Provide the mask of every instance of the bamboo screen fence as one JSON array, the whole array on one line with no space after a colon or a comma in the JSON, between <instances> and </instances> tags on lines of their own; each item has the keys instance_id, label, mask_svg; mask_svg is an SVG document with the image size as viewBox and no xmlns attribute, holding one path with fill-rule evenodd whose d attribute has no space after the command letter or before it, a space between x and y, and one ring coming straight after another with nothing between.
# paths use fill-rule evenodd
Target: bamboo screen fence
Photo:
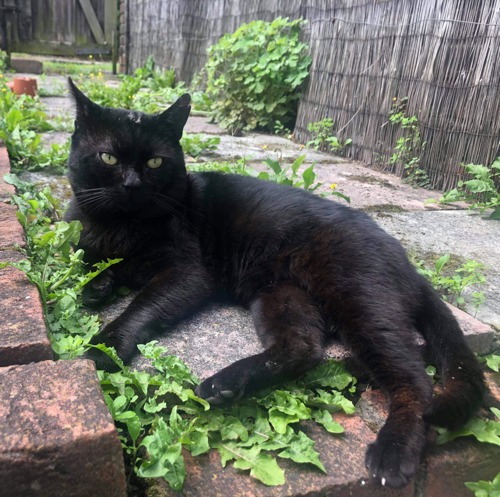
<instances>
[{"instance_id":1,"label":"bamboo screen fence","mask_svg":"<svg viewBox=\"0 0 500 497\"><path fill-rule=\"evenodd\" d=\"M354 140L347 155L368 163L377 163L399 175L403 173L401 165L390 165L388 159L401 131L387 121L394 97L407 97L407 115L417 115L421 125L422 139L427 142L420 163L429 175L432 187L447 189L453 187L463 174L460 164L469 162L489 164L500 152L500 0L209 0L126 0L129 16L128 57L130 70L140 66L150 54L162 67L175 67L181 79L189 81L206 62L206 49L225 33L234 31L240 24L256 19L270 20L278 16L307 19L308 23L303 35L310 46L312 61L309 81L301 99L294 134L301 143L308 140L307 124L329 116L336 122L337 136Z\"/></svg>"}]
</instances>

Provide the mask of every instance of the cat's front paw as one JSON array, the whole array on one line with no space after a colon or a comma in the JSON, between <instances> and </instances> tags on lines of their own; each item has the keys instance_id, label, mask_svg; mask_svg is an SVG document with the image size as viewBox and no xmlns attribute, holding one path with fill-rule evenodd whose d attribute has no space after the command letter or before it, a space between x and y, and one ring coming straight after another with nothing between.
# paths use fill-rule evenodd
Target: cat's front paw
<instances>
[{"instance_id":1,"label":"cat's front paw","mask_svg":"<svg viewBox=\"0 0 500 497\"><path fill-rule=\"evenodd\" d=\"M105 271L85 285L82 292L82 299L85 306L93 308L93 307L97 307L105 303L111 295L113 290L113 273L110 271Z\"/></svg>"},{"instance_id":2,"label":"cat's front paw","mask_svg":"<svg viewBox=\"0 0 500 497\"><path fill-rule=\"evenodd\" d=\"M104 344L105 346L114 348L118 356L124 363L128 363L132 357L136 346L133 342L129 343L126 338L129 334L118 318L104 327L102 331L93 337L90 342L93 345ZM93 347L87 350L85 357L95 362L97 370L104 370L108 372L115 372L121 369L112 358L100 349Z\"/></svg>"},{"instance_id":3,"label":"cat's front paw","mask_svg":"<svg viewBox=\"0 0 500 497\"><path fill-rule=\"evenodd\" d=\"M225 375L223 370L215 375L203 381L195 390L196 395L204 399L212 405L218 405L232 401L237 400L243 396L245 391L245 385L241 378L237 378L231 375Z\"/></svg>"},{"instance_id":4,"label":"cat's front paw","mask_svg":"<svg viewBox=\"0 0 500 497\"><path fill-rule=\"evenodd\" d=\"M120 368L113 359L112 359L104 352L99 349L93 347L88 349L84 356L84 358L92 360L95 364L97 370L102 370L106 371L110 373L119 372Z\"/></svg>"},{"instance_id":5,"label":"cat's front paw","mask_svg":"<svg viewBox=\"0 0 500 497\"><path fill-rule=\"evenodd\" d=\"M405 444L388 440L378 440L369 446L366 455L365 463L370 475L384 486L392 488L401 488L407 485L417 470L420 459L420 451L412 449L410 445Z\"/></svg>"}]
</instances>

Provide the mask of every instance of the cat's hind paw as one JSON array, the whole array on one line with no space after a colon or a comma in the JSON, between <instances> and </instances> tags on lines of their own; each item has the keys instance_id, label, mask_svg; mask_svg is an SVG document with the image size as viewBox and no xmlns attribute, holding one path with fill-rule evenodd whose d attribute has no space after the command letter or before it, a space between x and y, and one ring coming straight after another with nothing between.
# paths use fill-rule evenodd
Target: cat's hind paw
<instances>
[{"instance_id":1,"label":"cat's hind paw","mask_svg":"<svg viewBox=\"0 0 500 497\"><path fill-rule=\"evenodd\" d=\"M365 463L371 477L379 481L382 486L386 486L392 488L401 488L407 485L416 472L421 455L415 453L407 446L394 442L387 443L382 441L377 441L369 446L366 455Z\"/></svg>"}]
</instances>

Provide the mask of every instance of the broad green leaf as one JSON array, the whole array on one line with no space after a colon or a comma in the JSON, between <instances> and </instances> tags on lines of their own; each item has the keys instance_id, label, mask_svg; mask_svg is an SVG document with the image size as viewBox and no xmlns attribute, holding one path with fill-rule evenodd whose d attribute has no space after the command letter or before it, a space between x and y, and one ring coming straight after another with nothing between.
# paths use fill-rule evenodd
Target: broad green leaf
<instances>
[{"instance_id":1,"label":"broad green leaf","mask_svg":"<svg viewBox=\"0 0 500 497\"><path fill-rule=\"evenodd\" d=\"M208 432L198 429L189 434L189 438L190 444L189 449L194 457L195 456L208 452L210 448L208 436Z\"/></svg>"},{"instance_id":2,"label":"broad green leaf","mask_svg":"<svg viewBox=\"0 0 500 497\"><path fill-rule=\"evenodd\" d=\"M256 447L246 448L231 446L224 444L223 448L228 451L231 455L230 459L236 459L234 463L235 468L243 470L250 470L250 475L269 486L281 485L285 483L284 473L274 458L268 454L261 453L260 448Z\"/></svg>"},{"instance_id":3,"label":"broad green leaf","mask_svg":"<svg viewBox=\"0 0 500 497\"><path fill-rule=\"evenodd\" d=\"M338 423L333 420L331 415L329 411L323 409L323 410L318 409L313 411L312 416L315 421L319 424L323 426L329 433L339 434L344 432L344 428Z\"/></svg>"},{"instance_id":4,"label":"broad green leaf","mask_svg":"<svg viewBox=\"0 0 500 497\"><path fill-rule=\"evenodd\" d=\"M314 449L315 442L308 437L304 432L299 432L291 442L288 448L278 454L280 457L290 459L298 463L309 463L314 465L326 474L326 470L320 460L318 452Z\"/></svg>"},{"instance_id":5,"label":"broad green leaf","mask_svg":"<svg viewBox=\"0 0 500 497\"><path fill-rule=\"evenodd\" d=\"M318 386L334 388L338 390L342 390L348 387L354 380L353 376L347 372L343 363L334 360L330 360L325 363L306 373L301 380L306 386L310 387Z\"/></svg>"},{"instance_id":6,"label":"broad green leaf","mask_svg":"<svg viewBox=\"0 0 500 497\"><path fill-rule=\"evenodd\" d=\"M244 442L248 439L248 432L239 419L231 416L224 417L224 423L220 429L222 440L240 440Z\"/></svg>"}]
</instances>

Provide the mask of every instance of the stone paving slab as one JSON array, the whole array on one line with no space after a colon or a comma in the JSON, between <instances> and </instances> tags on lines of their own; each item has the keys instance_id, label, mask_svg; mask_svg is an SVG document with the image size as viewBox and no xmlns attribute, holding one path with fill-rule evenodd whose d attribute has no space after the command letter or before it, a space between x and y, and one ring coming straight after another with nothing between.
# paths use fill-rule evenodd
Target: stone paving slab
<instances>
[{"instance_id":1,"label":"stone paving slab","mask_svg":"<svg viewBox=\"0 0 500 497\"><path fill-rule=\"evenodd\" d=\"M104 401L93 362L84 360L48 362L0 368L0 497L122 497L126 496L123 456L116 430Z\"/></svg>"}]
</instances>

